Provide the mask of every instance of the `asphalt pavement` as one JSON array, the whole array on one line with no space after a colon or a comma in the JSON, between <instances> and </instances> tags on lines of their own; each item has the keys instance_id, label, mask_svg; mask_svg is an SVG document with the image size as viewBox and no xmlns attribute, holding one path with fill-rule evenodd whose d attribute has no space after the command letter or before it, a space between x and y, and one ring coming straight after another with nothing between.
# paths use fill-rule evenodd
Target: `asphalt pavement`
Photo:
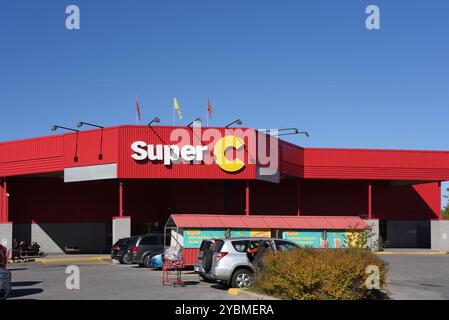
<instances>
[{"instance_id":1,"label":"asphalt pavement","mask_svg":"<svg viewBox=\"0 0 449 320\"><path fill-rule=\"evenodd\" d=\"M201 282L196 274L191 271L184 271L181 278L186 282L184 287L163 286L161 281L162 271L140 268L135 265L126 265L114 264L110 260L89 258L84 260L70 258L66 260L62 259L46 260L21 264L10 264L7 268L11 271L13 290L10 299L38 299L61 300L103 299L107 300L111 299L126 300L165 299L171 300L186 299L201 300L205 299L224 300L242 299L242 297L228 294L227 287L219 284ZM65 274L68 265L78 265L80 273L80 289L67 290L66 281L70 274Z\"/></svg>"},{"instance_id":2,"label":"asphalt pavement","mask_svg":"<svg viewBox=\"0 0 449 320\"><path fill-rule=\"evenodd\" d=\"M389 263L388 282L388 289L393 300L431 300L435 299L440 300L449 300L449 255L433 254L426 253L420 254L414 254L409 251L405 250L401 253L384 255L379 255L383 260Z\"/></svg>"},{"instance_id":3,"label":"asphalt pavement","mask_svg":"<svg viewBox=\"0 0 449 320\"><path fill-rule=\"evenodd\" d=\"M244 296L229 294L228 288L220 284L201 282L196 274L189 270L183 272L182 279L186 282L184 287L163 286L161 282L162 272L158 270L140 268L135 265L123 265L112 263L107 256L63 256L40 259L34 262L19 264L9 264L8 269L12 272L13 288L11 299L87 300L96 299L140 300L153 299L161 299L176 300L180 299L197 300L211 299L216 300L227 300L244 299ZM417 252L407 250L391 251L378 256L388 263L388 292L393 300L404 300L449 299L449 254L432 254L428 252ZM67 267L71 265L79 266L80 276L80 289L67 290L66 281L70 274L66 274Z\"/></svg>"}]
</instances>

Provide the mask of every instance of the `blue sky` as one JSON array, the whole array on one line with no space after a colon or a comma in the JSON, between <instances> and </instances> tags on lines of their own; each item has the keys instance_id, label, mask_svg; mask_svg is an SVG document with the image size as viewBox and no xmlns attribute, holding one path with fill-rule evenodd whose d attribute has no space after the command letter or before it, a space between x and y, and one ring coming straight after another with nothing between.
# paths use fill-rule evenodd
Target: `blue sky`
<instances>
[{"instance_id":1,"label":"blue sky","mask_svg":"<svg viewBox=\"0 0 449 320\"><path fill-rule=\"evenodd\" d=\"M135 123L134 100L138 95L144 121L158 115L165 124L172 124L172 98L177 97L185 117L185 123L198 116L205 118L207 97L211 99L214 110L212 125L222 125L240 117L248 127L267 128L297 127L310 131L312 137L293 136L288 139L303 146L426 149L448 149L449 87L449 5L448 1L312 0L222 0L80 1L14 1L0 0L0 103L2 123L0 131L0 141L49 134L51 124L73 125L80 120L107 125ZM65 28L65 7L70 4L79 5L81 12L81 30L69 31ZM366 30L365 25L365 7L370 4L379 5L381 12L381 30Z\"/></svg>"}]
</instances>

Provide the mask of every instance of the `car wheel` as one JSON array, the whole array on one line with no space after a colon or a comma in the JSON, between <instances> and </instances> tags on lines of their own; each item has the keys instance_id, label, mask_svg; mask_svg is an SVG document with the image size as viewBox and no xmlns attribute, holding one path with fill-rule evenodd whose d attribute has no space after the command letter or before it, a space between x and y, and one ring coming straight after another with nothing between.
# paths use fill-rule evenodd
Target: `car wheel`
<instances>
[{"instance_id":1,"label":"car wheel","mask_svg":"<svg viewBox=\"0 0 449 320\"><path fill-rule=\"evenodd\" d=\"M252 280L253 275L251 271L246 269L240 269L236 271L235 271L232 277L231 282L231 287L236 288L246 288L250 287Z\"/></svg>"},{"instance_id":2,"label":"car wheel","mask_svg":"<svg viewBox=\"0 0 449 320\"><path fill-rule=\"evenodd\" d=\"M120 260L120 263L123 264L129 264L132 262L129 259L129 258L128 254L125 253Z\"/></svg>"},{"instance_id":3,"label":"car wheel","mask_svg":"<svg viewBox=\"0 0 449 320\"><path fill-rule=\"evenodd\" d=\"M150 255L148 255L144 257L143 262L143 267L147 268L151 268L151 259Z\"/></svg>"}]
</instances>

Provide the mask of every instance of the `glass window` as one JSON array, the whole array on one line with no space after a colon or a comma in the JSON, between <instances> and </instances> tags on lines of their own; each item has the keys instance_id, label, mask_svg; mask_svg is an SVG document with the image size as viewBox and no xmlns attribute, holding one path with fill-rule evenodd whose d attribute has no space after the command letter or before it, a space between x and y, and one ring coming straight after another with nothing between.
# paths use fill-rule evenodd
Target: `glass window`
<instances>
[{"instance_id":1,"label":"glass window","mask_svg":"<svg viewBox=\"0 0 449 320\"><path fill-rule=\"evenodd\" d=\"M132 238L129 245L129 248L132 248L137 244L139 237L136 236Z\"/></svg>"},{"instance_id":2,"label":"glass window","mask_svg":"<svg viewBox=\"0 0 449 320\"><path fill-rule=\"evenodd\" d=\"M275 240L274 243L275 241L276 250L283 251L287 251L298 247L297 245L290 242L279 240Z\"/></svg>"},{"instance_id":3,"label":"glass window","mask_svg":"<svg viewBox=\"0 0 449 320\"><path fill-rule=\"evenodd\" d=\"M222 240L215 240L214 248L214 252L220 252L224 244L224 241Z\"/></svg>"},{"instance_id":4,"label":"glass window","mask_svg":"<svg viewBox=\"0 0 449 320\"><path fill-rule=\"evenodd\" d=\"M235 250L239 252L246 252L247 250L248 245L249 241L241 240L239 241L232 241L232 244Z\"/></svg>"},{"instance_id":5,"label":"glass window","mask_svg":"<svg viewBox=\"0 0 449 320\"><path fill-rule=\"evenodd\" d=\"M140 243L140 245L160 245L160 237L158 236L145 236L147 237L143 237Z\"/></svg>"},{"instance_id":6,"label":"glass window","mask_svg":"<svg viewBox=\"0 0 449 320\"><path fill-rule=\"evenodd\" d=\"M200 247L200 251L204 251L206 247L208 247L211 241L209 240L202 240Z\"/></svg>"}]
</instances>

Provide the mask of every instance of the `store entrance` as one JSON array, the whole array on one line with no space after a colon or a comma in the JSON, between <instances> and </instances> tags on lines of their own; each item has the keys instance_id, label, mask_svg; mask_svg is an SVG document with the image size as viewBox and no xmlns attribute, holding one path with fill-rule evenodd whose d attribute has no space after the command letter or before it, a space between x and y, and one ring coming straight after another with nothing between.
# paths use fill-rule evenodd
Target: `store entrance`
<instances>
[{"instance_id":1,"label":"store entrance","mask_svg":"<svg viewBox=\"0 0 449 320\"><path fill-rule=\"evenodd\" d=\"M430 248L431 242L430 221L426 220L420 221L380 221L380 226L379 224L381 241L385 241L388 248Z\"/></svg>"}]
</instances>

